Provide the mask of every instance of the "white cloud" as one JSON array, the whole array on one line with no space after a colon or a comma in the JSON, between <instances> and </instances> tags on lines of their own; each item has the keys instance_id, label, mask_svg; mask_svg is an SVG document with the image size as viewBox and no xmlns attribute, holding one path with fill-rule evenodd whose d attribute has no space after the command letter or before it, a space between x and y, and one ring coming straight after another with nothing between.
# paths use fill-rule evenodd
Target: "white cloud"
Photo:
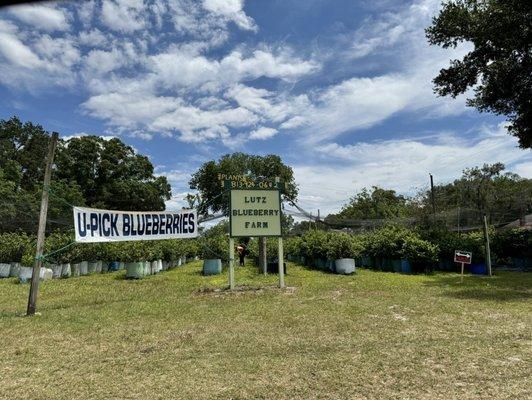
<instances>
[{"instance_id":1,"label":"white cloud","mask_svg":"<svg viewBox=\"0 0 532 400\"><path fill-rule=\"evenodd\" d=\"M108 0L103 2L101 13L102 23L110 29L114 31L118 31L126 33L130 33L136 31L145 27L145 8L143 0Z\"/></svg>"},{"instance_id":2,"label":"white cloud","mask_svg":"<svg viewBox=\"0 0 532 400\"><path fill-rule=\"evenodd\" d=\"M75 133L70 135L64 136L59 137L65 141L68 141L75 138L78 138L86 136L98 136L104 140L108 141L114 138L116 138L116 136L107 135L95 134L96 133L78 132L80 133Z\"/></svg>"},{"instance_id":3,"label":"white cloud","mask_svg":"<svg viewBox=\"0 0 532 400\"><path fill-rule=\"evenodd\" d=\"M532 179L532 160L525 162L516 164L511 167L511 170L519 175L524 178Z\"/></svg>"},{"instance_id":4,"label":"white cloud","mask_svg":"<svg viewBox=\"0 0 532 400\"><path fill-rule=\"evenodd\" d=\"M316 150L318 155L313 164L301 164L294 167L296 181L300 183L301 205L306 208L315 210L320 207L323 214L338 211L348 198L364 187L376 185L397 190L399 193L414 194L420 189L427 187L429 172L434 175L436 183L447 182L459 177L463 169L488 163L503 162L508 166L508 170L526 174L532 166L532 156L530 152L516 150L517 140L508 136L503 124L496 127L482 127L471 141L449 133L433 136L428 140L419 139L389 140L374 142L361 142L351 145L340 145L336 143L325 144Z\"/></svg>"},{"instance_id":5,"label":"white cloud","mask_svg":"<svg viewBox=\"0 0 532 400\"><path fill-rule=\"evenodd\" d=\"M27 46L22 43L16 36L6 33L0 33L0 53L6 60L8 62L18 67L33 68L39 67L42 63L38 56Z\"/></svg>"},{"instance_id":6,"label":"white cloud","mask_svg":"<svg viewBox=\"0 0 532 400\"><path fill-rule=\"evenodd\" d=\"M11 14L12 15L19 20L31 26L31 27L51 32L54 31L65 31L70 29L68 21L68 16L65 10L57 8L45 6L46 5L21 5L17 6L14 6L9 9Z\"/></svg>"},{"instance_id":7,"label":"white cloud","mask_svg":"<svg viewBox=\"0 0 532 400\"><path fill-rule=\"evenodd\" d=\"M203 7L212 13L220 15L234 22L236 25L245 30L251 30L256 31L257 27L252 19L243 12L243 0L203 0Z\"/></svg>"},{"instance_id":8,"label":"white cloud","mask_svg":"<svg viewBox=\"0 0 532 400\"><path fill-rule=\"evenodd\" d=\"M85 31L81 31L79 34L79 42L84 45L94 47L102 46L107 44L108 40L106 37L99 29L96 28L91 30Z\"/></svg>"},{"instance_id":9,"label":"white cloud","mask_svg":"<svg viewBox=\"0 0 532 400\"><path fill-rule=\"evenodd\" d=\"M271 138L277 134L277 129L270 128L266 127L261 127L251 132L250 131L249 139L252 140L265 140Z\"/></svg>"},{"instance_id":10,"label":"white cloud","mask_svg":"<svg viewBox=\"0 0 532 400\"><path fill-rule=\"evenodd\" d=\"M175 88L186 87L196 87L210 82L216 87L225 87L231 84L245 80L251 80L260 77L275 78L290 81L316 70L319 66L311 61L305 61L291 55L287 49L274 53L264 50L256 50L246 58L241 51L236 50L219 60L209 59L202 55L197 54L197 49L180 49L173 52L162 53L149 57L151 69L161 83Z\"/></svg>"},{"instance_id":11,"label":"white cloud","mask_svg":"<svg viewBox=\"0 0 532 400\"><path fill-rule=\"evenodd\" d=\"M124 57L122 53L116 49L112 49L111 51L95 50L90 51L85 57L84 67L88 74L95 75L106 74L124 65L125 61Z\"/></svg>"}]
</instances>

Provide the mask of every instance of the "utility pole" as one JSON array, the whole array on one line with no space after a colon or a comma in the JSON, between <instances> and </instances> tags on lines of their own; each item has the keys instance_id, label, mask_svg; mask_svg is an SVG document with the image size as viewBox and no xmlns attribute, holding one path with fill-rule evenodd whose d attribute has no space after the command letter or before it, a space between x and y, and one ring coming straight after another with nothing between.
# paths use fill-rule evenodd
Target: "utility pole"
<instances>
[{"instance_id":1,"label":"utility pole","mask_svg":"<svg viewBox=\"0 0 532 400\"><path fill-rule=\"evenodd\" d=\"M318 208L318 213L316 225L316 230L318 229L318 225L320 221L320 211Z\"/></svg>"},{"instance_id":2,"label":"utility pole","mask_svg":"<svg viewBox=\"0 0 532 400\"><path fill-rule=\"evenodd\" d=\"M492 268L491 261L490 246L488 229L487 220L486 214L484 214L484 229L486 244L486 260L488 271L488 275L492 277Z\"/></svg>"},{"instance_id":3,"label":"utility pole","mask_svg":"<svg viewBox=\"0 0 532 400\"><path fill-rule=\"evenodd\" d=\"M429 172L431 187L431 197L433 212L434 218L434 220L436 216L435 197L434 192L433 175L430 173Z\"/></svg>"},{"instance_id":4,"label":"utility pole","mask_svg":"<svg viewBox=\"0 0 532 400\"><path fill-rule=\"evenodd\" d=\"M42 266L42 258L45 236L49 191L48 193L51 178L53 161L58 138L58 132L53 132L49 145L47 153L42 196L38 230L36 257L31 280L27 311L27 316L31 316L35 314L39 285L40 270Z\"/></svg>"}]
</instances>

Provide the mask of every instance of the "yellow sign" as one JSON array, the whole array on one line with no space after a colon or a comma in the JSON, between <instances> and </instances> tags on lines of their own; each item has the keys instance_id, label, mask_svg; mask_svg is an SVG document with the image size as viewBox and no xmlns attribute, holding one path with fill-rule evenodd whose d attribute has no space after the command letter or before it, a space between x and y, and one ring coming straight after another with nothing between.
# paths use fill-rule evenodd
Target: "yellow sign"
<instances>
[{"instance_id":1,"label":"yellow sign","mask_svg":"<svg viewBox=\"0 0 532 400\"><path fill-rule=\"evenodd\" d=\"M278 190L231 190L230 225L231 237L262 236L281 236L281 219L280 194Z\"/></svg>"}]
</instances>

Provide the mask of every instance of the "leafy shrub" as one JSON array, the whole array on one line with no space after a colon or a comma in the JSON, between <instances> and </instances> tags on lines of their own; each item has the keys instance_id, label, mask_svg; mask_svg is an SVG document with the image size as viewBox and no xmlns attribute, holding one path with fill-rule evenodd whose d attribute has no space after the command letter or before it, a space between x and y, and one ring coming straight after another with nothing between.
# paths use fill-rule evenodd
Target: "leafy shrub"
<instances>
[{"instance_id":1,"label":"leafy shrub","mask_svg":"<svg viewBox=\"0 0 532 400\"><path fill-rule=\"evenodd\" d=\"M319 259L326 259L329 245L329 239L331 234L321 230L308 230L302 237L302 255L308 258Z\"/></svg>"},{"instance_id":2,"label":"leafy shrub","mask_svg":"<svg viewBox=\"0 0 532 400\"><path fill-rule=\"evenodd\" d=\"M513 229L504 230L494 233L492 240L492 249L500 258L513 257L519 258L522 257L532 257L532 235L530 231L522 228L515 228Z\"/></svg>"},{"instance_id":3,"label":"leafy shrub","mask_svg":"<svg viewBox=\"0 0 532 400\"><path fill-rule=\"evenodd\" d=\"M361 252L362 248L360 241L356 241L353 236L346 233L330 233L329 236L327 254L327 258L335 260L335 259L348 258L355 258L359 256Z\"/></svg>"},{"instance_id":4,"label":"leafy shrub","mask_svg":"<svg viewBox=\"0 0 532 400\"><path fill-rule=\"evenodd\" d=\"M0 262L4 263L15 262L21 262L22 257L24 253L26 247L30 246L30 238L25 234L9 233L5 233L0 235Z\"/></svg>"},{"instance_id":5,"label":"leafy shrub","mask_svg":"<svg viewBox=\"0 0 532 400\"><path fill-rule=\"evenodd\" d=\"M438 257L438 246L411 234L402 244L401 254L400 258L409 260L413 265L430 265L436 262Z\"/></svg>"}]
</instances>

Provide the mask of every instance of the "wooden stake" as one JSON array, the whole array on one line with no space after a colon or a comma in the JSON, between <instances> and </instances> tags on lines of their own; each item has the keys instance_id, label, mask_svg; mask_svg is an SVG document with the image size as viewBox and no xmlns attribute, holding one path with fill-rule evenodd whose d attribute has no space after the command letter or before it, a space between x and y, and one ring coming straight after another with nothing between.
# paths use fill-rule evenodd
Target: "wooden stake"
<instances>
[{"instance_id":1,"label":"wooden stake","mask_svg":"<svg viewBox=\"0 0 532 400\"><path fill-rule=\"evenodd\" d=\"M491 261L490 246L488 228L486 215L484 213L484 229L486 244L486 260L488 271L488 275L492 277L492 268Z\"/></svg>"},{"instance_id":2,"label":"wooden stake","mask_svg":"<svg viewBox=\"0 0 532 400\"><path fill-rule=\"evenodd\" d=\"M285 287L284 278L284 261L283 244L283 240L281 235L278 239L278 261L279 281L279 285L280 289Z\"/></svg>"},{"instance_id":3,"label":"wooden stake","mask_svg":"<svg viewBox=\"0 0 532 400\"><path fill-rule=\"evenodd\" d=\"M234 290L235 286L234 272L235 256L234 242L234 238L230 238L229 241L229 286L230 290Z\"/></svg>"},{"instance_id":4,"label":"wooden stake","mask_svg":"<svg viewBox=\"0 0 532 400\"><path fill-rule=\"evenodd\" d=\"M42 259L45 236L45 232L47 216L48 201L49 195L48 191L51 179L53 161L58 138L58 132L53 132L48 149L45 168L43 189L37 238L37 243L36 258L32 274L29 296L27 310L27 315L30 316L34 315L36 311L36 305L39 287L40 270L42 266Z\"/></svg>"}]
</instances>

